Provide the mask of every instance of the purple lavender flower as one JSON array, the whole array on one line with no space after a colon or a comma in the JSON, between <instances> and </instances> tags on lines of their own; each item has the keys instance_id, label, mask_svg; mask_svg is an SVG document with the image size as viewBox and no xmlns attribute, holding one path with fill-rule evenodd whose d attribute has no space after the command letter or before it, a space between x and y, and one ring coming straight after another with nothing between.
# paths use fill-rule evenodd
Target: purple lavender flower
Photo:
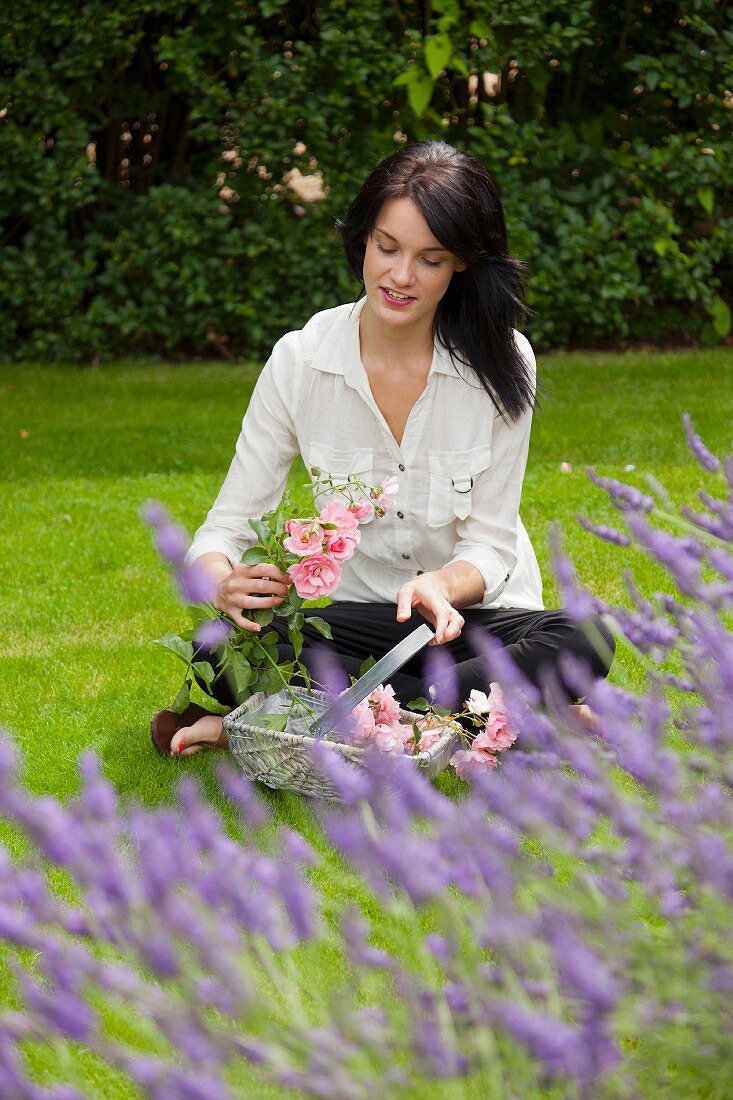
<instances>
[{"instance_id":1,"label":"purple lavender flower","mask_svg":"<svg viewBox=\"0 0 733 1100\"><path fill-rule=\"evenodd\" d=\"M84 812L99 822L108 822L116 816L118 802L116 792L112 785L102 777L99 759L93 753L85 752L79 757L79 771L84 781L84 787L79 801Z\"/></svg>"},{"instance_id":2,"label":"purple lavender flower","mask_svg":"<svg viewBox=\"0 0 733 1100\"><path fill-rule=\"evenodd\" d=\"M312 670L314 683L320 686L329 696L336 697L349 687L349 678L333 649L321 644L312 645Z\"/></svg>"},{"instance_id":3,"label":"purple lavender flower","mask_svg":"<svg viewBox=\"0 0 733 1100\"><path fill-rule=\"evenodd\" d=\"M92 1040L97 1021L96 1014L71 986L64 987L62 997L56 992L48 992L25 972L16 971L25 1003L39 1021L53 1033L61 1034L75 1041L88 1043Z\"/></svg>"},{"instance_id":4,"label":"purple lavender flower","mask_svg":"<svg viewBox=\"0 0 733 1100\"><path fill-rule=\"evenodd\" d=\"M540 1061L549 1075L554 1076L568 1075L572 1078L582 1063L583 1056L579 1030L546 1013L532 1013L514 1002L494 1000L489 1007L489 1016L512 1037L526 1047L532 1055Z\"/></svg>"},{"instance_id":5,"label":"purple lavender flower","mask_svg":"<svg viewBox=\"0 0 733 1100\"><path fill-rule=\"evenodd\" d=\"M222 645L228 640L232 632L232 625L223 618L215 618L201 624L196 633L195 640L198 646L204 647L208 649L212 649Z\"/></svg>"},{"instance_id":6,"label":"purple lavender flower","mask_svg":"<svg viewBox=\"0 0 733 1100\"><path fill-rule=\"evenodd\" d=\"M314 742L312 749L313 758L318 767L332 784L339 798L346 804L352 804L360 800L369 798L372 788L371 780L365 771L347 762L336 752L319 742Z\"/></svg>"},{"instance_id":7,"label":"purple lavender flower","mask_svg":"<svg viewBox=\"0 0 733 1100\"><path fill-rule=\"evenodd\" d=\"M429 933L425 938L425 945L432 955L441 962L449 962L455 953L455 948L448 940L445 936L435 933Z\"/></svg>"},{"instance_id":8,"label":"purple lavender flower","mask_svg":"<svg viewBox=\"0 0 733 1100\"><path fill-rule=\"evenodd\" d=\"M613 504L620 510L626 514L630 512L643 513L650 513L654 507L654 502L652 498L638 489L621 482L616 479L598 475L591 467L585 471L590 480L607 492Z\"/></svg>"},{"instance_id":9,"label":"purple lavender flower","mask_svg":"<svg viewBox=\"0 0 733 1100\"><path fill-rule=\"evenodd\" d=\"M550 539L554 572L561 590L564 608L571 617L581 622L593 618L599 609L597 601L585 590L579 585L575 570L570 560L563 552L560 539L559 529L555 527L551 531Z\"/></svg>"},{"instance_id":10,"label":"purple lavender flower","mask_svg":"<svg viewBox=\"0 0 733 1100\"><path fill-rule=\"evenodd\" d=\"M706 551L698 542L689 538L678 538L653 527L641 516L630 514L627 518L627 523L637 539L651 554L654 558L666 567L675 580L681 592L686 595L697 596L701 595L700 564Z\"/></svg>"},{"instance_id":11,"label":"purple lavender flower","mask_svg":"<svg viewBox=\"0 0 733 1100\"><path fill-rule=\"evenodd\" d=\"M370 926L361 913L355 906L350 906L342 917L341 926L342 933L352 959L357 965L372 969L391 969L394 964L389 954L380 948L376 948L368 943L368 936L371 930Z\"/></svg>"},{"instance_id":12,"label":"purple lavender flower","mask_svg":"<svg viewBox=\"0 0 733 1100\"><path fill-rule=\"evenodd\" d=\"M682 417L682 421L688 446L697 459L701 466L708 472L717 472L720 468L720 460L710 452L695 431L690 417L688 413L684 413Z\"/></svg>"},{"instance_id":13,"label":"purple lavender flower","mask_svg":"<svg viewBox=\"0 0 733 1100\"><path fill-rule=\"evenodd\" d=\"M436 646L426 651L426 656L423 676L426 683L435 687L434 701L437 705L453 709L460 706L464 702L460 698L460 689L455 662L444 646Z\"/></svg>"},{"instance_id":14,"label":"purple lavender flower","mask_svg":"<svg viewBox=\"0 0 733 1100\"><path fill-rule=\"evenodd\" d=\"M611 614L629 641L643 653L651 654L658 661L662 661L677 642L679 638L678 630L666 620L658 616L651 617L645 614L622 608L614 608Z\"/></svg>"},{"instance_id":15,"label":"purple lavender flower","mask_svg":"<svg viewBox=\"0 0 733 1100\"><path fill-rule=\"evenodd\" d=\"M156 547L163 558L171 565L177 568L182 566L188 547L188 536L184 529L178 525L171 523L158 527L155 532Z\"/></svg>"},{"instance_id":16,"label":"purple lavender flower","mask_svg":"<svg viewBox=\"0 0 733 1100\"><path fill-rule=\"evenodd\" d=\"M616 528L601 524L594 524L583 516L579 514L576 518L580 526L590 533L605 541L617 546L626 547L632 544L629 537Z\"/></svg>"},{"instance_id":17,"label":"purple lavender flower","mask_svg":"<svg viewBox=\"0 0 733 1100\"><path fill-rule=\"evenodd\" d=\"M565 913L548 909L543 914L543 933L555 952L560 976L574 994L584 999L595 1013L608 1013L616 1004L621 993L621 986L608 967L576 934L569 924Z\"/></svg>"},{"instance_id":18,"label":"purple lavender flower","mask_svg":"<svg viewBox=\"0 0 733 1100\"><path fill-rule=\"evenodd\" d=\"M218 587L215 581L201 565L195 561L182 567L178 576L178 583L181 594L188 603L200 605L213 603L217 595Z\"/></svg>"},{"instance_id":19,"label":"purple lavender flower","mask_svg":"<svg viewBox=\"0 0 733 1100\"><path fill-rule=\"evenodd\" d=\"M293 942L296 943L315 938L320 928L320 916L318 900L309 884L303 880L299 867L293 861L282 859L278 892L287 913L293 934Z\"/></svg>"},{"instance_id":20,"label":"purple lavender flower","mask_svg":"<svg viewBox=\"0 0 733 1100\"><path fill-rule=\"evenodd\" d=\"M227 796L238 808L246 824L255 827L266 824L270 819L270 813L262 798L258 795L256 786L251 780L243 776L242 771L225 761L219 761L217 765L217 775L219 782Z\"/></svg>"},{"instance_id":21,"label":"purple lavender flower","mask_svg":"<svg viewBox=\"0 0 733 1100\"><path fill-rule=\"evenodd\" d=\"M733 542L733 507L722 505L718 507L719 502L715 502L716 506L713 510L713 515L697 512L689 507L684 505L680 507L681 514L696 526L717 538L727 542Z\"/></svg>"},{"instance_id":22,"label":"purple lavender flower","mask_svg":"<svg viewBox=\"0 0 733 1100\"><path fill-rule=\"evenodd\" d=\"M157 501L151 500L146 503L140 510L140 516L144 521L154 528L163 526L171 522L170 515L164 506Z\"/></svg>"}]
</instances>

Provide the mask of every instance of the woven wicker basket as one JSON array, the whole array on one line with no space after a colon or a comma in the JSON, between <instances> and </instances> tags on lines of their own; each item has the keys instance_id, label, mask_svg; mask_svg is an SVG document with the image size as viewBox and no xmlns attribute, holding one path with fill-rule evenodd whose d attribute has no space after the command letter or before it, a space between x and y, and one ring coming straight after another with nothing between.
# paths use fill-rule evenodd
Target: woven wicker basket
<instances>
[{"instance_id":1,"label":"woven wicker basket","mask_svg":"<svg viewBox=\"0 0 733 1100\"><path fill-rule=\"evenodd\" d=\"M250 721L250 715L264 703L264 693L257 693L223 719L223 725L229 739L229 747L246 775L273 788L288 789L312 797L340 802L338 793L331 782L316 765L311 750L314 740L312 736L276 731ZM447 767L450 757L460 744L460 733L448 726L444 733L429 749L414 756L394 757L406 765L416 768L427 776L434 776ZM325 739L321 742L356 768L363 764L366 748ZM294 691L305 699L314 702L322 709L327 697L324 693L295 687ZM417 716L412 712L400 710L401 721L410 722Z\"/></svg>"}]
</instances>

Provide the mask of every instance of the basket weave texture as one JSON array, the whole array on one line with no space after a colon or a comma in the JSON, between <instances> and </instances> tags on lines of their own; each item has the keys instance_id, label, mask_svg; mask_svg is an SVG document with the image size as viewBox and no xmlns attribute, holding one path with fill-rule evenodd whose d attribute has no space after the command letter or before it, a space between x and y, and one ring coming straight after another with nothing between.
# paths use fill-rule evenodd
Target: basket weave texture
<instances>
[{"instance_id":1,"label":"basket weave texture","mask_svg":"<svg viewBox=\"0 0 733 1100\"><path fill-rule=\"evenodd\" d=\"M272 730L249 720L249 715L263 703L265 696L262 692L253 695L239 707L224 717L223 724L229 740L229 747L247 777L277 789L289 789L310 797L340 802L339 795L332 783L317 766L311 751L314 741L312 736ZM451 755L460 746L461 736L455 729L447 726L445 732L429 749L412 756L400 756L395 759L417 769L427 776L434 776L447 767ZM365 747L324 740L322 744L356 768L362 766L367 751ZM295 687L294 691L305 699L326 701L326 693ZM411 722L419 715L400 709L400 721Z\"/></svg>"}]
</instances>

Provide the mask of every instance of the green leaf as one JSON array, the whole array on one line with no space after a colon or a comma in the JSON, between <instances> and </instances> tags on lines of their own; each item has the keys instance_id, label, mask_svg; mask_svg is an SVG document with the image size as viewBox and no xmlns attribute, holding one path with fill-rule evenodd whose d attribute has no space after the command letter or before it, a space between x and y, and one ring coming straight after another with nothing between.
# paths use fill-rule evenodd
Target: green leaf
<instances>
[{"instance_id":1,"label":"green leaf","mask_svg":"<svg viewBox=\"0 0 733 1100\"><path fill-rule=\"evenodd\" d=\"M297 593L294 586L292 586L283 601L275 610L278 617L286 617L294 612L298 612L302 604L301 598Z\"/></svg>"},{"instance_id":2,"label":"green leaf","mask_svg":"<svg viewBox=\"0 0 733 1100\"><path fill-rule=\"evenodd\" d=\"M707 310L710 315L714 331L720 338L724 338L731 332L731 312L729 306L720 296L715 296L707 306Z\"/></svg>"},{"instance_id":3,"label":"green leaf","mask_svg":"<svg viewBox=\"0 0 733 1100\"><path fill-rule=\"evenodd\" d=\"M331 602L330 598L326 597L321 597L302 601L301 606L304 609L310 609L321 608L329 606Z\"/></svg>"},{"instance_id":4,"label":"green leaf","mask_svg":"<svg viewBox=\"0 0 733 1100\"><path fill-rule=\"evenodd\" d=\"M227 661L227 667L230 672L234 682L237 697L240 701L244 701L243 696L245 696L252 682L254 672L251 664L242 654L233 650Z\"/></svg>"},{"instance_id":5,"label":"green leaf","mask_svg":"<svg viewBox=\"0 0 733 1100\"><path fill-rule=\"evenodd\" d=\"M453 47L450 37L446 34L438 34L425 39L423 48L427 69L434 81L448 63L453 52Z\"/></svg>"},{"instance_id":6,"label":"green leaf","mask_svg":"<svg viewBox=\"0 0 733 1100\"><path fill-rule=\"evenodd\" d=\"M308 624L312 625L322 636L330 640L333 638L332 631L330 624L319 616L308 616L307 619Z\"/></svg>"},{"instance_id":7,"label":"green leaf","mask_svg":"<svg viewBox=\"0 0 733 1100\"><path fill-rule=\"evenodd\" d=\"M278 13L280 9L284 6L285 0L260 0L259 6L261 13L264 18L270 18Z\"/></svg>"},{"instance_id":8,"label":"green leaf","mask_svg":"<svg viewBox=\"0 0 733 1100\"><path fill-rule=\"evenodd\" d=\"M279 732L283 732L286 728L288 716L287 714L268 714L263 716L258 715L255 720L255 724L260 725Z\"/></svg>"},{"instance_id":9,"label":"green leaf","mask_svg":"<svg viewBox=\"0 0 733 1100\"><path fill-rule=\"evenodd\" d=\"M178 692L169 709L178 714L182 713L190 703L190 697L191 679L186 679Z\"/></svg>"},{"instance_id":10,"label":"green leaf","mask_svg":"<svg viewBox=\"0 0 733 1100\"><path fill-rule=\"evenodd\" d=\"M282 679L277 670L268 667L263 673L257 685L258 689L263 691L268 695L277 693L283 686Z\"/></svg>"},{"instance_id":11,"label":"green leaf","mask_svg":"<svg viewBox=\"0 0 733 1100\"><path fill-rule=\"evenodd\" d=\"M176 634L170 633L156 640L154 644L158 645L172 652L187 664L189 664L193 656L193 646L191 642L185 640Z\"/></svg>"},{"instance_id":12,"label":"green leaf","mask_svg":"<svg viewBox=\"0 0 733 1100\"><path fill-rule=\"evenodd\" d=\"M242 564L258 564L268 561L268 556L267 552L262 546L254 546L245 551L245 552L242 556Z\"/></svg>"},{"instance_id":13,"label":"green leaf","mask_svg":"<svg viewBox=\"0 0 733 1100\"><path fill-rule=\"evenodd\" d=\"M376 664L376 661L374 657L370 655L365 660L360 667L359 672L359 677L363 676L366 672Z\"/></svg>"},{"instance_id":14,"label":"green leaf","mask_svg":"<svg viewBox=\"0 0 733 1100\"><path fill-rule=\"evenodd\" d=\"M260 543L265 544L269 543L270 533L266 524L259 520L249 520L250 526L257 537Z\"/></svg>"},{"instance_id":15,"label":"green leaf","mask_svg":"<svg viewBox=\"0 0 733 1100\"><path fill-rule=\"evenodd\" d=\"M412 711L427 712L430 708L430 704L428 700L423 697L419 697L416 699L412 700L406 704L406 709Z\"/></svg>"},{"instance_id":16,"label":"green leaf","mask_svg":"<svg viewBox=\"0 0 733 1100\"><path fill-rule=\"evenodd\" d=\"M260 643L272 654L276 654L279 640L279 636L276 631L269 631L259 637Z\"/></svg>"},{"instance_id":17,"label":"green leaf","mask_svg":"<svg viewBox=\"0 0 733 1100\"><path fill-rule=\"evenodd\" d=\"M493 39L493 29L487 21L481 18L476 18L471 21L469 28L470 34L480 39L486 39L490 41Z\"/></svg>"},{"instance_id":18,"label":"green leaf","mask_svg":"<svg viewBox=\"0 0 733 1100\"><path fill-rule=\"evenodd\" d=\"M208 689L210 689L215 675L215 671L209 662L198 661L192 664L192 669L198 680L199 676Z\"/></svg>"},{"instance_id":19,"label":"green leaf","mask_svg":"<svg viewBox=\"0 0 733 1100\"><path fill-rule=\"evenodd\" d=\"M288 636L293 647L296 659L299 657L302 650L303 642L303 635L302 631L291 627L288 631Z\"/></svg>"},{"instance_id":20,"label":"green leaf","mask_svg":"<svg viewBox=\"0 0 733 1100\"><path fill-rule=\"evenodd\" d=\"M273 620L275 616L274 608L265 608L263 609L251 612L247 617L262 626L268 626Z\"/></svg>"},{"instance_id":21,"label":"green leaf","mask_svg":"<svg viewBox=\"0 0 733 1100\"><path fill-rule=\"evenodd\" d=\"M655 91L659 83L661 75L659 71L654 70L647 73L645 79L647 88L651 91Z\"/></svg>"},{"instance_id":22,"label":"green leaf","mask_svg":"<svg viewBox=\"0 0 733 1100\"><path fill-rule=\"evenodd\" d=\"M715 202L715 193L713 187L702 187L697 192L697 197L701 205L708 214L712 214Z\"/></svg>"},{"instance_id":23,"label":"green leaf","mask_svg":"<svg viewBox=\"0 0 733 1100\"><path fill-rule=\"evenodd\" d=\"M417 70L407 85L408 101L412 110L416 117L421 118L425 112L431 100L434 88L434 81L425 73Z\"/></svg>"}]
</instances>

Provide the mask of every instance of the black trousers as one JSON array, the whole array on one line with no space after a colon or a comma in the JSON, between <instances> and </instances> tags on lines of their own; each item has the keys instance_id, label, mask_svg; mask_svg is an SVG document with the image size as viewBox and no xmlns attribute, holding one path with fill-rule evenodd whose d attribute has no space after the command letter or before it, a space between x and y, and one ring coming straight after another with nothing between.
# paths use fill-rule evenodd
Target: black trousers
<instances>
[{"instance_id":1,"label":"black trousers","mask_svg":"<svg viewBox=\"0 0 733 1100\"><path fill-rule=\"evenodd\" d=\"M562 611L532 611L509 609L465 609L461 611L466 624L459 638L440 647L427 647L389 679L401 704L427 694L428 685L435 682L435 655L439 649L453 661L453 689L439 701L450 707L459 707L474 688L488 693L491 674L484 655L478 653L471 638L474 631L484 631L502 644L517 666L532 683L540 684L546 675L554 673L562 686L558 661L561 654L569 653L585 662L595 677L602 678L608 674L615 646L612 634L599 617L594 625L606 647L606 652L599 653L584 631ZM329 623L334 641L328 641L306 622L301 659L315 678L321 679L324 667L324 650L328 652L331 664L336 660L347 675L358 677L360 666L370 656L378 659L424 621L416 612L408 622L400 623L395 620L396 605L340 601L305 614L317 615ZM281 638L279 648L281 660L293 660L293 651L288 642L284 621L275 619L270 629L275 629ZM215 683L218 701L228 706L237 706L237 700L225 676ZM567 698L577 701L571 689L566 687ZM207 658L216 664L212 654Z\"/></svg>"}]
</instances>

